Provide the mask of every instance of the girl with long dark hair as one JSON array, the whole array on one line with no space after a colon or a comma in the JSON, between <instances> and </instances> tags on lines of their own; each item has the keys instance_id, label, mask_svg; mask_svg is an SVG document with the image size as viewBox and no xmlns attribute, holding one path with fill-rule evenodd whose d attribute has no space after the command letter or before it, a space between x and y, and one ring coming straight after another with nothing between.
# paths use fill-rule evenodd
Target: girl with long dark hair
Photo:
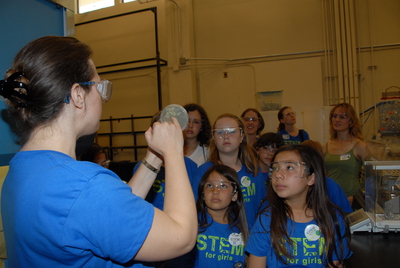
<instances>
[{"instance_id":1,"label":"girl with long dark hair","mask_svg":"<svg viewBox=\"0 0 400 268\"><path fill-rule=\"evenodd\" d=\"M249 266L253 268L302 266L311 267L343 267L345 258L350 257L349 242L350 235L348 225L345 220L344 214L340 208L332 203L329 197L325 180L325 171L322 157L316 149L310 146L302 145L288 145L280 148L275 155L271 164L270 177L267 198L267 205L260 214L252 230L246 249L250 253Z\"/></svg>"},{"instance_id":2,"label":"girl with long dark hair","mask_svg":"<svg viewBox=\"0 0 400 268\"><path fill-rule=\"evenodd\" d=\"M199 233L197 238L196 255L194 268L207 267L244 267L245 258L244 247L249 235L244 204L243 194L240 189L237 173L230 167L223 165L216 165L209 168L204 174L200 182L198 189L198 197L196 205L198 214L199 226Z\"/></svg>"}]
</instances>

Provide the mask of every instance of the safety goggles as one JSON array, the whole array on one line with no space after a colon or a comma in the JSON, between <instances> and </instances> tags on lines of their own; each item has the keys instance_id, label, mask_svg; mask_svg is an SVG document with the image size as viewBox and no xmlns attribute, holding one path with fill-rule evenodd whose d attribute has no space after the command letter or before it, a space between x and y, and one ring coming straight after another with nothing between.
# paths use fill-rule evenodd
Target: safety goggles
<instances>
[{"instance_id":1,"label":"safety goggles","mask_svg":"<svg viewBox=\"0 0 400 268\"><path fill-rule=\"evenodd\" d=\"M111 161L109 160L105 160L107 161L104 161L98 164L101 165L103 167L108 169Z\"/></svg>"},{"instance_id":2,"label":"safety goggles","mask_svg":"<svg viewBox=\"0 0 400 268\"><path fill-rule=\"evenodd\" d=\"M229 137L235 135L237 134L235 133L242 133L241 128L237 127L233 127L231 128L213 129L212 133L214 138L221 138L221 139L225 137Z\"/></svg>"},{"instance_id":3,"label":"safety goggles","mask_svg":"<svg viewBox=\"0 0 400 268\"><path fill-rule=\"evenodd\" d=\"M264 145L266 146L261 146L261 148L262 148L268 152L269 153L273 153L274 155L277 151L279 149L272 145Z\"/></svg>"},{"instance_id":4,"label":"safety goggles","mask_svg":"<svg viewBox=\"0 0 400 268\"><path fill-rule=\"evenodd\" d=\"M283 114L283 117L295 116L296 114L297 113L293 111L291 112L290 112Z\"/></svg>"},{"instance_id":5,"label":"safety goggles","mask_svg":"<svg viewBox=\"0 0 400 268\"><path fill-rule=\"evenodd\" d=\"M213 189L217 189L219 192L228 191L235 193L237 189L237 186L235 182L225 181L227 182L217 182L219 183L211 182L207 181L204 186L204 191L209 191L211 192L215 190Z\"/></svg>"},{"instance_id":6,"label":"safety goggles","mask_svg":"<svg viewBox=\"0 0 400 268\"><path fill-rule=\"evenodd\" d=\"M333 114L332 113L331 118L337 119L335 118L338 118L342 120L346 119L349 117L345 114L347 113L342 113L344 114Z\"/></svg>"},{"instance_id":7,"label":"safety goggles","mask_svg":"<svg viewBox=\"0 0 400 268\"><path fill-rule=\"evenodd\" d=\"M105 103L111 98L112 90L112 82L109 81L104 79L102 79L98 82L93 81L77 83L80 85L83 85L96 86L97 89L102 98L102 102Z\"/></svg>"},{"instance_id":8,"label":"safety goggles","mask_svg":"<svg viewBox=\"0 0 400 268\"><path fill-rule=\"evenodd\" d=\"M249 121L256 122L257 122L261 119L257 117L242 117L242 121L243 120L246 122L251 122Z\"/></svg>"},{"instance_id":9,"label":"safety goggles","mask_svg":"<svg viewBox=\"0 0 400 268\"><path fill-rule=\"evenodd\" d=\"M279 162L272 162L270 167L270 171L269 174L270 178L275 178L279 171L280 171L286 176L292 176L301 178L304 174L304 170L307 169L306 163L304 162L295 161L293 162L288 162L283 161Z\"/></svg>"}]
</instances>

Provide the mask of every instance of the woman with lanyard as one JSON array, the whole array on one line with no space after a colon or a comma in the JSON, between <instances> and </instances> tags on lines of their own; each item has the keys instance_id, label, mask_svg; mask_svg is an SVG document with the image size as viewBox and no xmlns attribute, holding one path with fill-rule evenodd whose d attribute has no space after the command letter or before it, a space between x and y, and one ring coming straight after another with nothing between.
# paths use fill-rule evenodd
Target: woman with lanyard
<instances>
[{"instance_id":1,"label":"woman with lanyard","mask_svg":"<svg viewBox=\"0 0 400 268\"><path fill-rule=\"evenodd\" d=\"M278 129L278 134L280 134L284 140L285 145L286 144L302 144L300 143L306 140L309 140L309 136L307 132L306 131L301 129L297 129L295 125L296 123L296 116L292 109L290 107L286 106L280 109L278 113L278 119L280 123L279 122Z\"/></svg>"}]
</instances>

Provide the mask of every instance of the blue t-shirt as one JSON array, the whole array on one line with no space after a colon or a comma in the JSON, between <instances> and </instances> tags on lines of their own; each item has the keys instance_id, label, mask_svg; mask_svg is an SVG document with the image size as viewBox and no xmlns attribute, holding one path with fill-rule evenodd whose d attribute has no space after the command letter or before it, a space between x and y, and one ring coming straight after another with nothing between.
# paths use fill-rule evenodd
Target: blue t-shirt
<instances>
[{"instance_id":1,"label":"blue t-shirt","mask_svg":"<svg viewBox=\"0 0 400 268\"><path fill-rule=\"evenodd\" d=\"M288 265L284 264L277 259L275 252L272 246L270 234L269 233L271 216L267 213L260 214L255 223L251 232L249 240L246 246L246 251L253 255L260 257L266 256L266 263L267 267L302 267L306 266L312 268L319 268L324 267L323 262L325 257L324 246L325 241L323 236L319 236L316 227L317 225L314 219L307 223L298 223L288 219L288 230L290 238L293 242L293 246L290 252L294 259L287 260ZM343 241L345 247L344 254L344 259L349 258L352 253L349 249L346 238ZM338 215L341 229L341 236L345 233L344 219ZM339 259L334 252L332 257L334 261ZM336 247L340 253L339 242L336 242ZM290 246L287 242L288 249ZM306 230L308 234L306 236Z\"/></svg>"},{"instance_id":2,"label":"blue t-shirt","mask_svg":"<svg viewBox=\"0 0 400 268\"><path fill-rule=\"evenodd\" d=\"M309 135L305 130L301 130L303 131L303 139L302 141L300 134L300 130L299 133L296 137L290 135L285 129L283 129L278 131L278 134L282 136L283 139L285 144L301 144L303 141L308 140L309 140Z\"/></svg>"},{"instance_id":3,"label":"blue t-shirt","mask_svg":"<svg viewBox=\"0 0 400 268\"><path fill-rule=\"evenodd\" d=\"M237 228L230 229L228 224L223 224L213 221L211 217L208 215L208 223L212 222L212 224L203 232L197 235L195 264L193 268L202 268L207 267L211 268L216 267L221 268L244 267L245 255L243 241Z\"/></svg>"},{"instance_id":4,"label":"blue t-shirt","mask_svg":"<svg viewBox=\"0 0 400 268\"><path fill-rule=\"evenodd\" d=\"M158 173L154 182L145 199L147 201L153 204L153 206L161 210L163 210L164 203L165 189L165 168L161 166L159 173ZM188 176L190 181L192 181L195 173L197 169L197 164L192 160L185 156L184 159ZM135 166L133 172L134 175L135 173L139 167L142 161L139 161Z\"/></svg>"},{"instance_id":5,"label":"blue t-shirt","mask_svg":"<svg viewBox=\"0 0 400 268\"><path fill-rule=\"evenodd\" d=\"M326 183L328 191L329 199L330 197L331 202L340 207L345 213L349 213L353 212L353 210L343 190L338 183L333 180L332 178L328 177L326 177Z\"/></svg>"},{"instance_id":6,"label":"blue t-shirt","mask_svg":"<svg viewBox=\"0 0 400 268\"><path fill-rule=\"evenodd\" d=\"M243 164L241 170L237 172L244 199L245 206L248 225L250 229L254 223L258 210L262 200L266 195L266 184L265 178L260 168L258 173L256 177L251 173L247 171ZM198 186L202 176L213 164L213 163L209 161L197 168L192 185L194 194L196 201L198 197Z\"/></svg>"},{"instance_id":7,"label":"blue t-shirt","mask_svg":"<svg viewBox=\"0 0 400 268\"><path fill-rule=\"evenodd\" d=\"M43 151L24 151L17 153L10 162L10 168L2 189L2 212L8 259L8 267L122 267L119 263L127 263L136 255L145 240L152 225L154 214L154 209L152 205L132 193L131 188L122 181L115 173L94 163L83 161L77 161L69 156L55 151Z\"/></svg>"}]
</instances>

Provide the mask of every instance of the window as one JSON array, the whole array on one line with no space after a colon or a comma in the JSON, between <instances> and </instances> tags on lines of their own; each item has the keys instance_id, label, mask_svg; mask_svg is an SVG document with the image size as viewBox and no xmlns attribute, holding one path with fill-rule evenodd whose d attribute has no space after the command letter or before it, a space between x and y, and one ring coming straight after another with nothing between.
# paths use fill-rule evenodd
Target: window
<instances>
[{"instance_id":1,"label":"window","mask_svg":"<svg viewBox=\"0 0 400 268\"><path fill-rule=\"evenodd\" d=\"M113 6L115 5L114 0L78 0L79 8L79 14L84 13L108 7Z\"/></svg>"}]
</instances>

